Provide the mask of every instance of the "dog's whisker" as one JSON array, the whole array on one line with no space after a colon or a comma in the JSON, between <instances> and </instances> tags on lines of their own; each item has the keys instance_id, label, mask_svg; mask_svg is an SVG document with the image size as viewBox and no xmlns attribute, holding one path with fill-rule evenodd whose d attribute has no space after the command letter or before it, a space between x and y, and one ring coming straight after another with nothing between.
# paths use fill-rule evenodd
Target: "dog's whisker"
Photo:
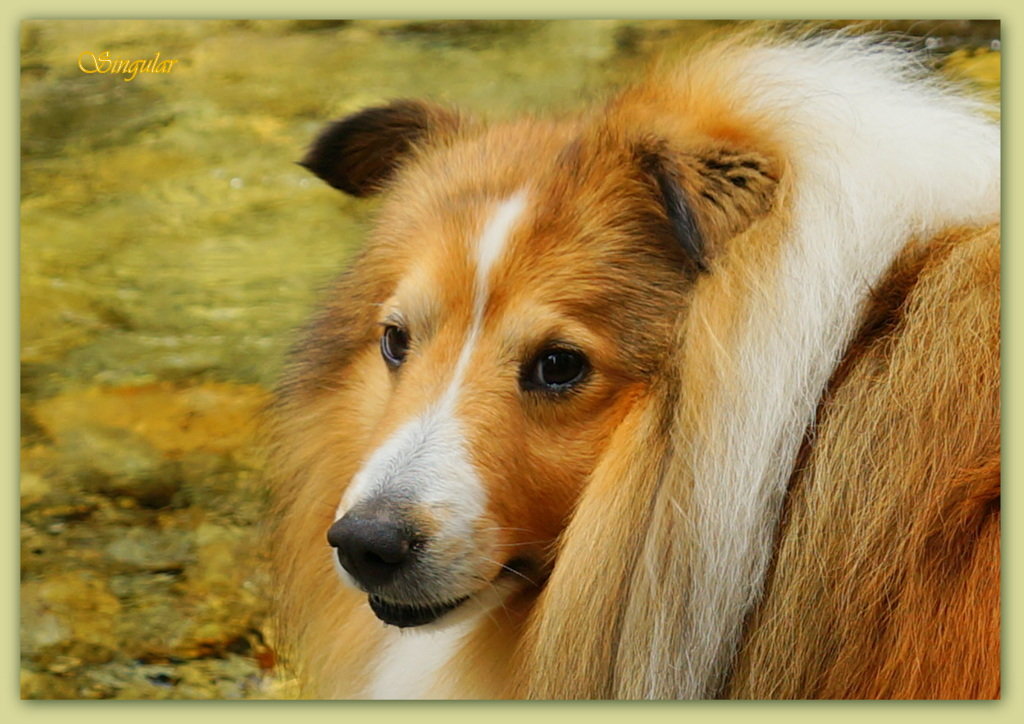
<instances>
[{"instance_id":1,"label":"dog's whisker","mask_svg":"<svg viewBox=\"0 0 1024 724\"><path fill-rule=\"evenodd\" d=\"M535 586L539 585L535 581L516 569L493 559L485 557L486 560L497 565L502 569L522 578L532 585Z\"/></svg>"}]
</instances>

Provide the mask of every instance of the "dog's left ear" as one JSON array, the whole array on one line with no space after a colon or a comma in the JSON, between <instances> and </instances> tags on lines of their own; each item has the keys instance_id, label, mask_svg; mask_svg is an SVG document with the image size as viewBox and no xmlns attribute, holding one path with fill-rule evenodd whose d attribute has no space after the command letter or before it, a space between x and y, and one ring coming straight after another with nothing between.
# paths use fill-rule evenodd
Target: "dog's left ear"
<instances>
[{"instance_id":1,"label":"dog's left ear","mask_svg":"<svg viewBox=\"0 0 1024 724\"><path fill-rule=\"evenodd\" d=\"M775 205L778 180L778 174L769 158L759 153L717 146L697 150L673 151L662 143L644 143L638 149L640 166L663 206L674 236L688 257L700 271L706 271L710 259L724 242L745 230Z\"/></svg>"},{"instance_id":2,"label":"dog's left ear","mask_svg":"<svg viewBox=\"0 0 1024 724\"><path fill-rule=\"evenodd\" d=\"M460 125L460 118L454 111L419 100L398 100L387 105L368 108L328 125L320 134L300 164L337 189L357 197L367 196L379 192L409 158L417 146L454 133Z\"/></svg>"}]
</instances>

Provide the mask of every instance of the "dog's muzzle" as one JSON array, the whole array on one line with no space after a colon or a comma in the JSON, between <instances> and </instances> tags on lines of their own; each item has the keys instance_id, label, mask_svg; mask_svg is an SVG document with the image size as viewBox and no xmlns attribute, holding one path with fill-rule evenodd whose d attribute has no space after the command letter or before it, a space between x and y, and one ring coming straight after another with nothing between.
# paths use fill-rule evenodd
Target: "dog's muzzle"
<instances>
[{"instance_id":1,"label":"dog's muzzle","mask_svg":"<svg viewBox=\"0 0 1024 724\"><path fill-rule=\"evenodd\" d=\"M425 583L437 577L428 573L431 568L423 553L425 542L407 522L386 508L370 505L353 508L330 527L327 534L328 543L335 548L339 563L361 589L369 595L369 605L374 614L385 623L400 627L412 627L431 623L468 600L465 596L437 602Z\"/></svg>"}]
</instances>

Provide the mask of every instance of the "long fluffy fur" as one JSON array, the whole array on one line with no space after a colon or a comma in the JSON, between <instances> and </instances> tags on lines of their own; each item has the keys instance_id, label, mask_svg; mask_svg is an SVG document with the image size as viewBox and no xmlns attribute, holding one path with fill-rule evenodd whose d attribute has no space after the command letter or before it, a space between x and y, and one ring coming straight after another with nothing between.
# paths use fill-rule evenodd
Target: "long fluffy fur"
<instances>
[{"instance_id":1,"label":"long fluffy fur","mask_svg":"<svg viewBox=\"0 0 1024 724\"><path fill-rule=\"evenodd\" d=\"M853 346L848 368L839 368L829 390L805 464L791 485L782 537L764 600L752 618L729 695L746 698L995 698L999 691L999 248L995 229L945 234L926 244L912 244L902 255L889 279L897 306L884 293L875 305L883 312L868 320Z\"/></svg>"},{"instance_id":2,"label":"long fluffy fur","mask_svg":"<svg viewBox=\"0 0 1024 724\"><path fill-rule=\"evenodd\" d=\"M585 493L569 529L534 629L529 694L542 697L706 698L720 695L739 645L743 622L760 595L783 497L797 451L829 375L853 332L864 297L912 236L926 236L952 225L991 222L998 213L999 130L970 102L922 80L903 52L853 39L827 39L794 45L728 46L700 57L672 81L669 102L681 113L701 114L724 107L741 117L752 113L753 127L766 130L790 166L788 202L776 259L739 259L747 239L730 240L735 266L722 269L698 289L680 335L679 394L656 396L653 404L680 399L671 434L673 448L657 482L636 467L614 481L615 498L604 498L600 470ZM625 550L637 557L595 583L588 575ZM628 544L592 531L630 531ZM828 481L842 491L856 468ZM882 450L898 466L900 450ZM770 220L747 233L765 233ZM814 570L793 570L798 579ZM938 430L955 440L958 431Z\"/></svg>"},{"instance_id":3,"label":"long fluffy fur","mask_svg":"<svg viewBox=\"0 0 1024 724\"><path fill-rule=\"evenodd\" d=\"M702 220L710 271L699 275L674 325L670 357L635 396L611 436L560 539L552 574L535 602L524 598L464 651L463 669L491 672L478 692L539 698L993 697L998 694L999 358L998 228L999 197L999 130L981 105L923 75L910 54L871 40L833 37L795 41L757 38L719 44L617 98L589 131L597 138L642 126L671 141L692 134L746 147L778 183L767 209L757 194L729 213L687 188ZM355 603L324 582L334 571L310 551L321 545L331 498L358 467L369 434L353 426L373 389L357 381L373 304L398 274L376 252L389 243L385 234L346 278L310 329L276 409L276 495L281 513L276 555L284 621L312 691L332 696L341 677L360 683L367 673L356 662L380 644L369 632L337 644L333 628Z\"/></svg>"}]
</instances>

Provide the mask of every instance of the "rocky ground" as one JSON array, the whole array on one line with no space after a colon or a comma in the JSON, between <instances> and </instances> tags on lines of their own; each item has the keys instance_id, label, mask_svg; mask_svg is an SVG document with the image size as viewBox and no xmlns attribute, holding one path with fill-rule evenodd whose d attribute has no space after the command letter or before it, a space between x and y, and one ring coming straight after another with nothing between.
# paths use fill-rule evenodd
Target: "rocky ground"
<instances>
[{"instance_id":1,"label":"rocky ground","mask_svg":"<svg viewBox=\"0 0 1024 724\"><path fill-rule=\"evenodd\" d=\"M289 696L295 689L275 656L267 602L265 511L254 432L294 328L360 238L373 207L324 188L294 163L322 123L360 107L401 96L433 97L494 118L518 112L570 109L630 76L652 52L686 43L724 23L652 21L462 22L29 21L22 25L21 320L22 393L21 456L21 689L23 698L256 698ZM948 66L998 93L997 23L903 23L949 57ZM180 59L172 73L123 79L80 72L78 54L107 50L115 57Z\"/></svg>"}]
</instances>

